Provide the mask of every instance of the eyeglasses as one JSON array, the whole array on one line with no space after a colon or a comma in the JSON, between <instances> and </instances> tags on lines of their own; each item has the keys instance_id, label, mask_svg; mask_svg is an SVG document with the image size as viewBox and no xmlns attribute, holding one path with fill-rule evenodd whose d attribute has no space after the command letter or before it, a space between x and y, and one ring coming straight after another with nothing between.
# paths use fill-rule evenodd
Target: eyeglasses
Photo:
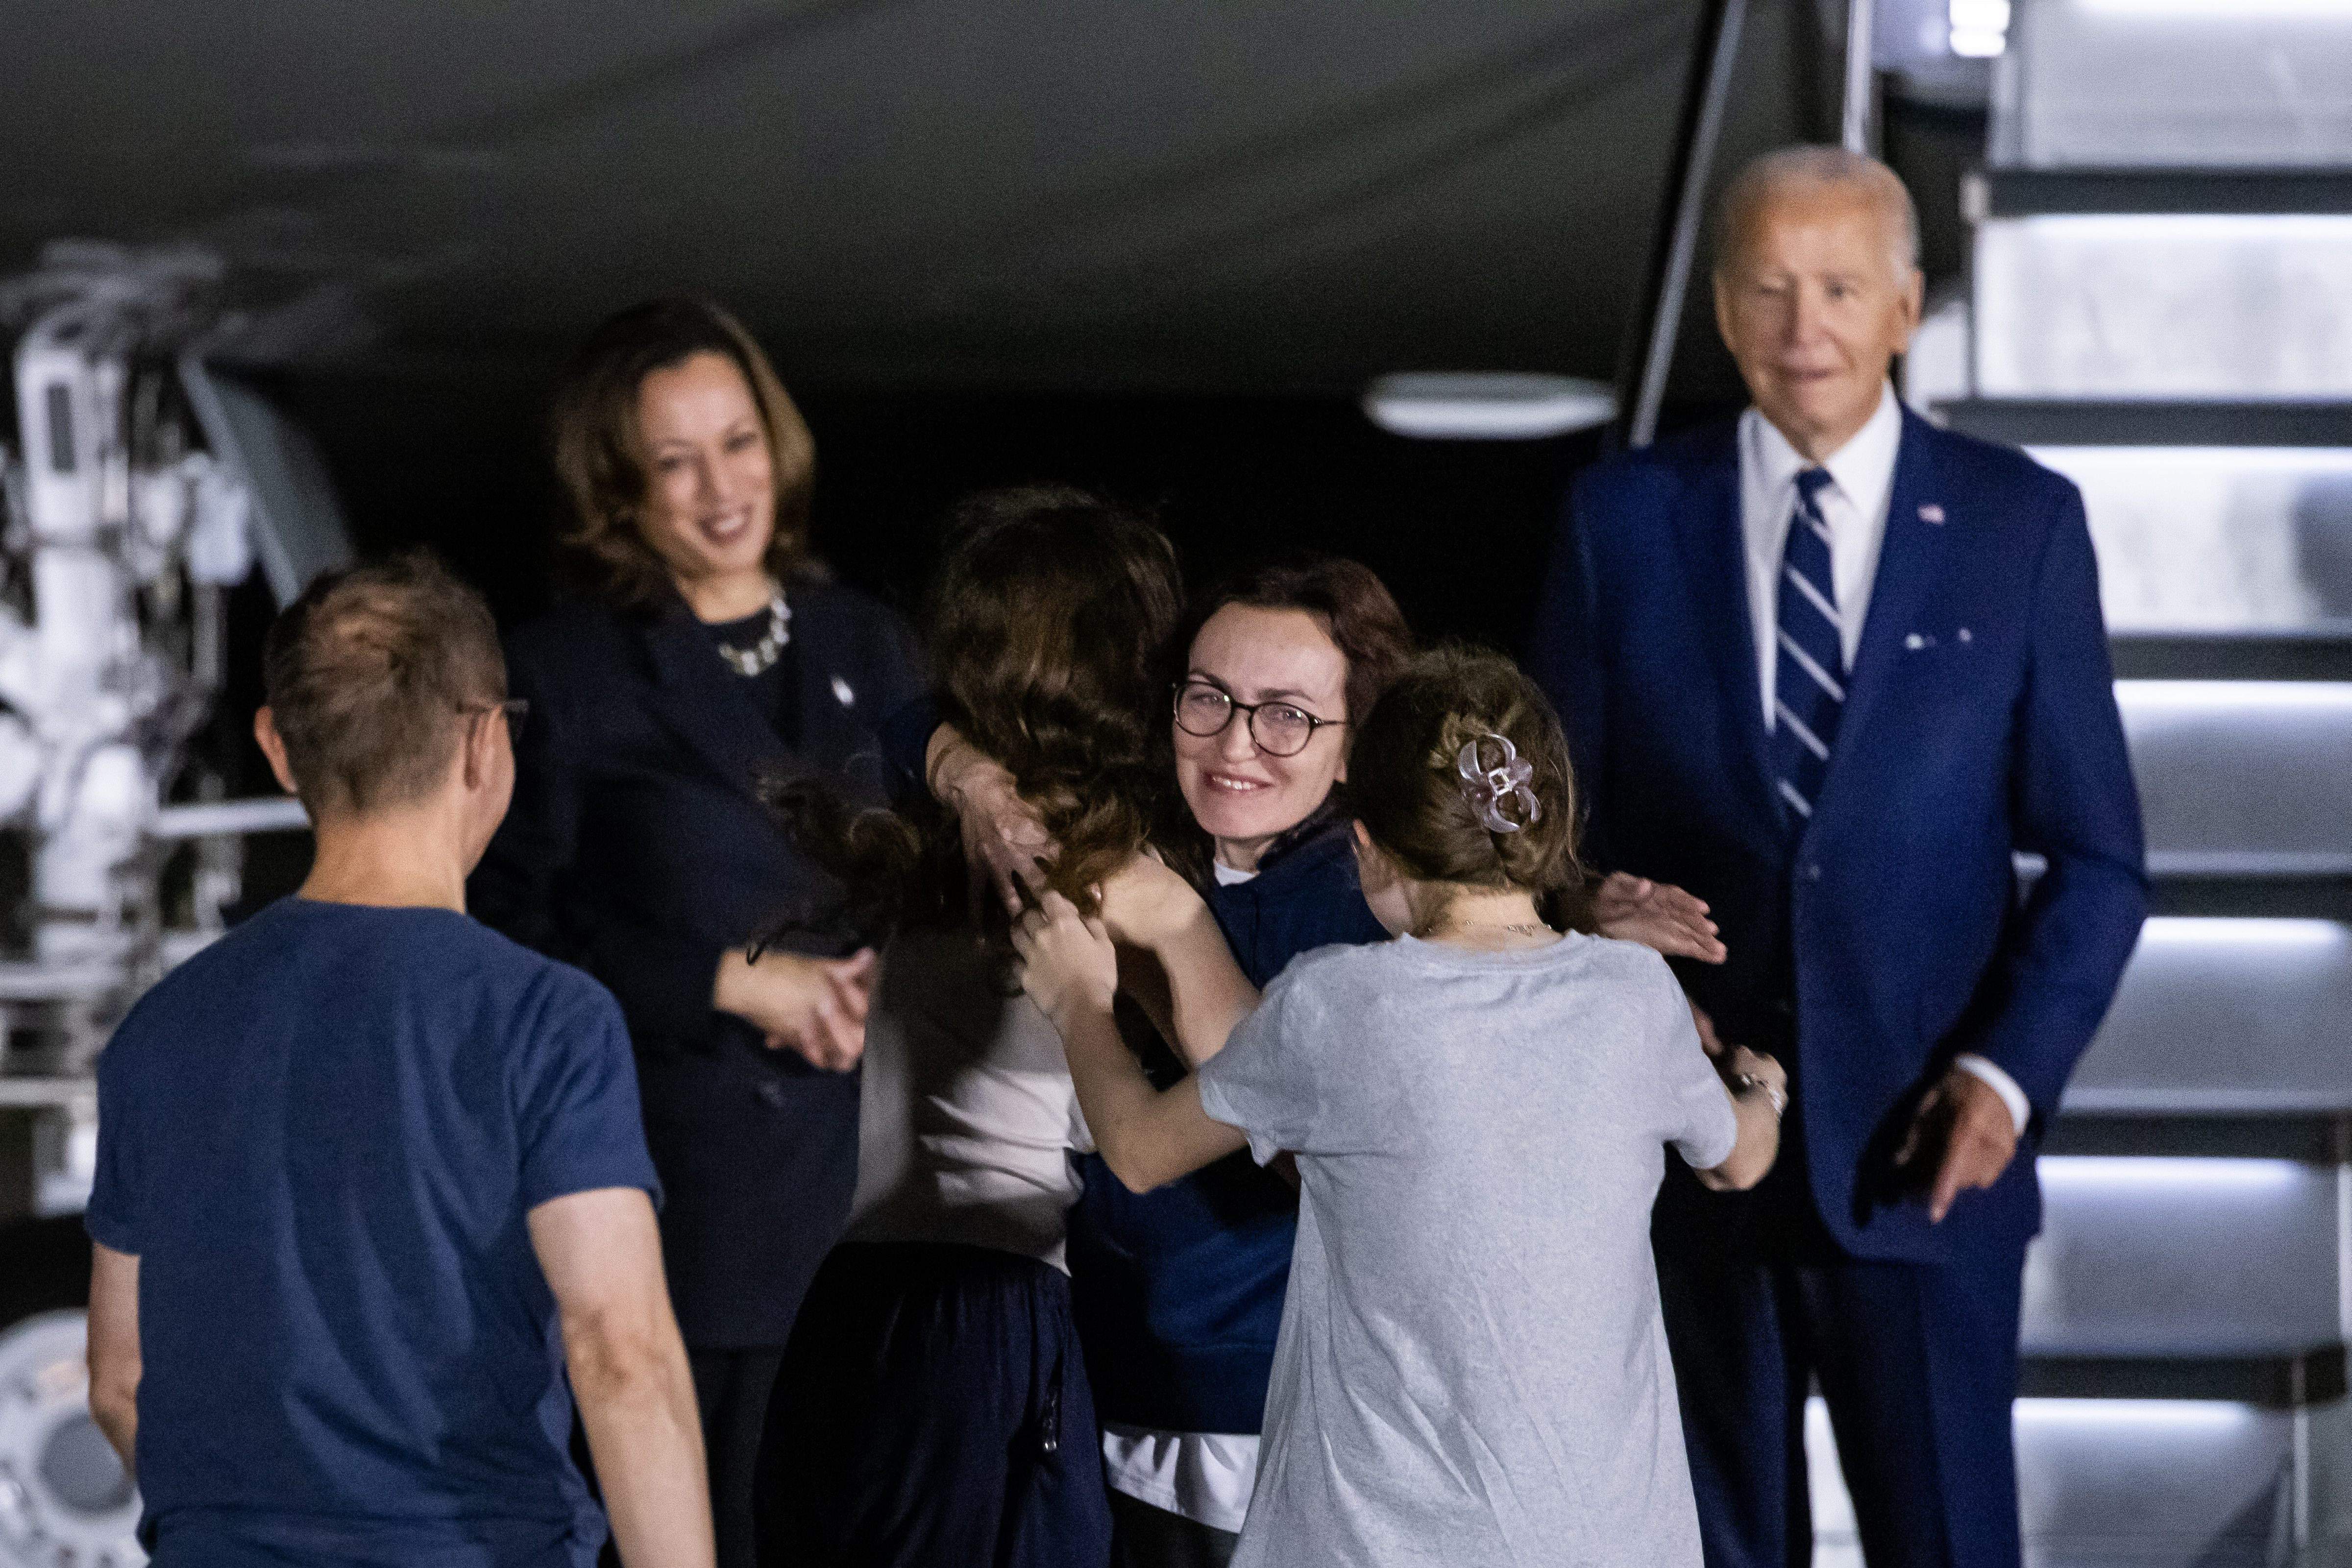
<instances>
[{"instance_id":1,"label":"eyeglasses","mask_svg":"<svg viewBox=\"0 0 2352 1568\"><path fill-rule=\"evenodd\" d=\"M1224 732L1237 712L1244 715L1252 741L1267 755L1283 758L1298 755L1310 742L1318 727L1343 727L1346 721L1320 718L1288 702L1240 703L1220 686L1196 680L1179 684L1174 690L1173 714L1177 727L1187 734L1204 739Z\"/></svg>"},{"instance_id":2,"label":"eyeglasses","mask_svg":"<svg viewBox=\"0 0 2352 1568\"><path fill-rule=\"evenodd\" d=\"M500 702L462 706L458 711L467 714L499 712L505 716L510 742L518 742L530 712L529 699L509 698Z\"/></svg>"}]
</instances>

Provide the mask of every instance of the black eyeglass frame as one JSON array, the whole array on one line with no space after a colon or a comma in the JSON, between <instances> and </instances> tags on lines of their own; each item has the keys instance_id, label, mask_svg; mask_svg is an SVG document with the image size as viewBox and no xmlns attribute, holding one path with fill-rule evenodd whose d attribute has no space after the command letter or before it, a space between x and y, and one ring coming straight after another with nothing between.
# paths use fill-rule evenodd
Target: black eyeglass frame
<instances>
[{"instance_id":1,"label":"black eyeglass frame","mask_svg":"<svg viewBox=\"0 0 2352 1568\"><path fill-rule=\"evenodd\" d=\"M1253 745L1269 756L1286 758L1302 755L1322 727L1345 728L1349 721L1320 718L1297 703L1286 700L1271 700L1255 704L1242 703L1221 685L1197 676L1171 684L1171 718L1181 731L1196 738L1214 738L1227 731L1237 714L1242 716ZM1257 714L1267 707L1285 707L1305 718L1308 727L1305 738L1291 751L1280 751L1268 745L1255 727ZM1227 706L1226 716L1215 728L1203 733L1184 725L1181 715L1186 694L1194 688L1218 695Z\"/></svg>"}]
</instances>

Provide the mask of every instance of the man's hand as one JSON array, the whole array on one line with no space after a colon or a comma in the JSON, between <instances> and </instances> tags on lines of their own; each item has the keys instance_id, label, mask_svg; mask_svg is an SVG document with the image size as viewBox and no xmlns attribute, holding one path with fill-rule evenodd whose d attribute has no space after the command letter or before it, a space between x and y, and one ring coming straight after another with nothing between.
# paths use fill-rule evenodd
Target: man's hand
<instances>
[{"instance_id":1,"label":"man's hand","mask_svg":"<svg viewBox=\"0 0 2352 1568\"><path fill-rule=\"evenodd\" d=\"M1924 1097L1904 1142L1895 1155L1895 1165L1927 1187L1930 1221L1941 1222L1961 1191L1990 1187L2011 1164L2019 1140L2017 1125L2006 1103L1990 1084L1963 1070L1953 1067Z\"/></svg>"},{"instance_id":2,"label":"man's hand","mask_svg":"<svg viewBox=\"0 0 2352 1568\"><path fill-rule=\"evenodd\" d=\"M722 955L713 993L713 1007L745 1019L761 1032L770 1050L792 1049L818 1069L843 1073L856 1066L862 1056L877 960L872 949L862 949L848 958L829 960L778 952L764 953L754 964L740 950Z\"/></svg>"},{"instance_id":3,"label":"man's hand","mask_svg":"<svg viewBox=\"0 0 2352 1568\"><path fill-rule=\"evenodd\" d=\"M1664 956L1690 957L1709 963L1722 963L1727 956L1705 902L1679 887L1615 872L1606 878L1593 894L1592 906L1595 924L1600 936L1646 945Z\"/></svg>"},{"instance_id":4,"label":"man's hand","mask_svg":"<svg viewBox=\"0 0 2352 1568\"><path fill-rule=\"evenodd\" d=\"M943 725L934 733L926 753L926 782L933 796L958 819L966 862L974 881L975 905L983 888L992 887L1008 913L1016 918L1045 885L1039 862L1051 863L1060 848L1045 829L1034 809L1017 792L1010 771L964 739L952 727Z\"/></svg>"},{"instance_id":5,"label":"man's hand","mask_svg":"<svg viewBox=\"0 0 2352 1568\"><path fill-rule=\"evenodd\" d=\"M1022 919L1011 936L1022 963L1021 984L1038 1008L1067 1038L1069 1019L1082 1013L1110 1013L1118 986L1117 951L1100 919L1084 917L1066 897L1049 891L1043 895L1039 907Z\"/></svg>"}]
</instances>

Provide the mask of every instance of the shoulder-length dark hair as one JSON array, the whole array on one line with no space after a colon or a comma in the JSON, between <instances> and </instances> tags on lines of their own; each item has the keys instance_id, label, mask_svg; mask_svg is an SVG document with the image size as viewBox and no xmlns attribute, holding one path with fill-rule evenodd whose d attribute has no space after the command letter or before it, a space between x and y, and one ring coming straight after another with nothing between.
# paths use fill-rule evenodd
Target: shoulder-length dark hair
<instances>
[{"instance_id":1,"label":"shoulder-length dark hair","mask_svg":"<svg viewBox=\"0 0 2352 1568\"><path fill-rule=\"evenodd\" d=\"M668 578L636 524L650 492L649 466L639 434L637 399L646 378L705 352L725 357L744 377L766 434L772 465L775 513L767 566L780 581L810 575L815 564L809 553L806 514L814 475L814 446L807 425L757 342L735 318L708 299L677 296L646 301L609 318L589 336L561 375L552 396L550 425L553 465L569 503L570 519L559 537L590 591L612 602L636 607L656 599Z\"/></svg>"},{"instance_id":2,"label":"shoulder-length dark hair","mask_svg":"<svg viewBox=\"0 0 2352 1568\"><path fill-rule=\"evenodd\" d=\"M1325 716L1360 724L1379 695L1413 656L1414 643L1405 617L1385 584L1370 568L1353 559L1306 553L1257 565L1223 579L1192 606L1171 651L1173 680L1181 680L1189 665L1191 646L1209 620L1229 606L1303 612L1317 620L1347 663L1344 715Z\"/></svg>"},{"instance_id":3,"label":"shoulder-length dark hair","mask_svg":"<svg viewBox=\"0 0 2352 1568\"><path fill-rule=\"evenodd\" d=\"M1173 546L1151 521L1092 493L1064 486L1037 486L978 494L957 507L927 597L924 618L933 698L942 719L1005 768L1061 848L1046 874L1048 884L1086 909L1095 903L1091 889L1148 842L1165 821L1171 770L1161 674L1165 646L1181 614L1181 576ZM901 921L970 916L961 901L969 885L955 826L928 803L902 812L850 813L835 793L803 782L787 786L775 796L804 852L847 883L858 925L877 936Z\"/></svg>"},{"instance_id":4,"label":"shoulder-length dark hair","mask_svg":"<svg viewBox=\"0 0 2352 1568\"><path fill-rule=\"evenodd\" d=\"M1162 690L1171 691L1182 683L1189 669L1191 647L1208 621L1223 609L1234 606L1305 612L1320 625L1345 659L1344 715L1321 716L1360 726L1380 695L1412 659L1415 644L1406 619L1385 584L1369 567L1349 559L1303 553L1248 568L1221 580L1192 607L1169 651ZM1173 864L1199 883L1209 879L1211 857L1205 833L1188 821L1184 830L1166 832L1162 844ZM1324 804L1267 848L1273 858L1319 831L1345 810L1344 786L1338 786Z\"/></svg>"}]
</instances>

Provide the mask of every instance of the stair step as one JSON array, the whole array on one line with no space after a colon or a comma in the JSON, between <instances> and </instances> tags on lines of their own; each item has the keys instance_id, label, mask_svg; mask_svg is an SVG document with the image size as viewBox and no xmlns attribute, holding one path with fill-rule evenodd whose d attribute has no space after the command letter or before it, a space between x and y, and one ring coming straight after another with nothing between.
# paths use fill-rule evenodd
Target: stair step
<instances>
[{"instance_id":1,"label":"stair step","mask_svg":"<svg viewBox=\"0 0 2352 1568\"><path fill-rule=\"evenodd\" d=\"M2029 1398L2019 1401L2013 1416L2025 1568L2285 1568L2276 1548L2294 1515L2293 1480L2302 1416L2293 1412L2218 1402ZM1811 1510L1816 1530L1815 1568L1864 1568L1852 1504L1839 1473L1833 1433L1823 1403L1816 1397L1807 1410L1806 1438Z\"/></svg>"},{"instance_id":2,"label":"stair step","mask_svg":"<svg viewBox=\"0 0 2352 1568\"><path fill-rule=\"evenodd\" d=\"M2187 870L2177 861L2152 865L2149 907L2151 915L2185 917L2315 919L2352 921L2352 873L2293 876L2231 873L2210 868Z\"/></svg>"},{"instance_id":3,"label":"stair step","mask_svg":"<svg viewBox=\"0 0 2352 1568\"><path fill-rule=\"evenodd\" d=\"M2159 917L2149 920L2105 1019L2072 1078L2066 1103L2070 1111L2179 1111L2189 1106L2216 1112L2352 1107L2352 928L2333 920Z\"/></svg>"},{"instance_id":4,"label":"stair step","mask_svg":"<svg viewBox=\"0 0 2352 1568\"><path fill-rule=\"evenodd\" d=\"M1934 411L1949 427L1989 440L2019 445L2116 446L2341 447L2352 444L2352 400L2195 400L1988 397L1941 401Z\"/></svg>"},{"instance_id":5,"label":"stair step","mask_svg":"<svg viewBox=\"0 0 2352 1568\"><path fill-rule=\"evenodd\" d=\"M2337 447L2080 446L2043 444L2029 447L2030 455L2075 482L2082 493L2100 567L2102 608L2112 633L2323 634L2352 641L2352 444Z\"/></svg>"},{"instance_id":6,"label":"stair step","mask_svg":"<svg viewBox=\"0 0 2352 1568\"><path fill-rule=\"evenodd\" d=\"M2259 632L2118 633L2109 639L2117 678L2141 680L2352 681L2352 633Z\"/></svg>"},{"instance_id":7,"label":"stair step","mask_svg":"<svg viewBox=\"0 0 2352 1568\"><path fill-rule=\"evenodd\" d=\"M2339 1343L2293 1354L2197 1357L2076 1357L2027 1356L2021 1362L2021 1397L2125 1401L2204 1401L2289 1410L2332 1403L2347 1393L2346 1348Z\"/></svg>"},{"instance_id":8,"label":"stair step","mask_svg":"<svg viewBox=\"0 0 2352 1568\"><path fill-rule=\"evenodd\" d=\"M2286 1161L2329 1166L2352 1163L2352 1109L2341 1091L2331 1103L2252 1094L2235 1097L2189 1092L2110 1093L2071 1089L2040 1151L2046 1156L2156 1157Z\"/></svg>"},{"instance_id":9,"label":"stair step","mask_svg":"<svg viewBox=\"0 0 2352 1568\"><path fill-rule=\"evenodd\" d=\"M2124 1377L2122 1396L2254 1398L2245 1392L2187 1395L2188 1379L2216 1377L2218 1367L2284 1365L2342 1339L2337 1167L2273 1159L2136 1156L2045 1156L2038 1162L2044 1226L2026 1256L2021 1344L2042 1369L2039 1391L2084 1396L2118 1396L2099 1378ZM2158 1378L2153 1393L2129 1380ZM2080 1385L2053 1382L2063 1371ZM2342 1392L2340 1352L2334 1392Z\"/></svg>"},{"instance_id":10,"label":"stair step","mask_svg":"<svg viewBox=\"0 0 2352 1568\"><path fill-rule=\"evenodd\" d=\"M1970 174L1964 187L1963 200L1975 220L2047 214L2272 214L2352 213L2352 169L2282 167L2233 169L2110 166L2063 168L1995 168Z\"/></svg>"},{"instance_id":11,"label":"stair step","mask_svg":"<svg viewBox=\"0 0 2352 1568\"><path fill-rule=\"evenodd\" d=\"M1976 226L1971 270L1975 390L1990 398L2250 400L2352 400L2352 214L2277 215L2082 214L1990 218Z\"/></svg>"},{"instance_id":12,"label":"stair step","mask_svg":"<svg viewBox=\"0 0 2352 1568\"><path fill-rule=\"evenodd\" d=\"M2151 874L2179 879L2284 878L2328 879L2352 876L2352 683L2119 681L2116 686L2142 804Z\"/></svg>"},{"instance_id":13,"label":"stair step","mask_svg":"<svg viewBox=\"0 0 2352 1568\"><path fill-rule=\"evenodd\" d=\"M2199 5L2038 0L2013 7L1993 120L1992 146L1997 162L2034 168L2352 166L2352 15L2339 5L2258 4L2253 0L2205 0Z\"/></svg>"}]
</instances>

